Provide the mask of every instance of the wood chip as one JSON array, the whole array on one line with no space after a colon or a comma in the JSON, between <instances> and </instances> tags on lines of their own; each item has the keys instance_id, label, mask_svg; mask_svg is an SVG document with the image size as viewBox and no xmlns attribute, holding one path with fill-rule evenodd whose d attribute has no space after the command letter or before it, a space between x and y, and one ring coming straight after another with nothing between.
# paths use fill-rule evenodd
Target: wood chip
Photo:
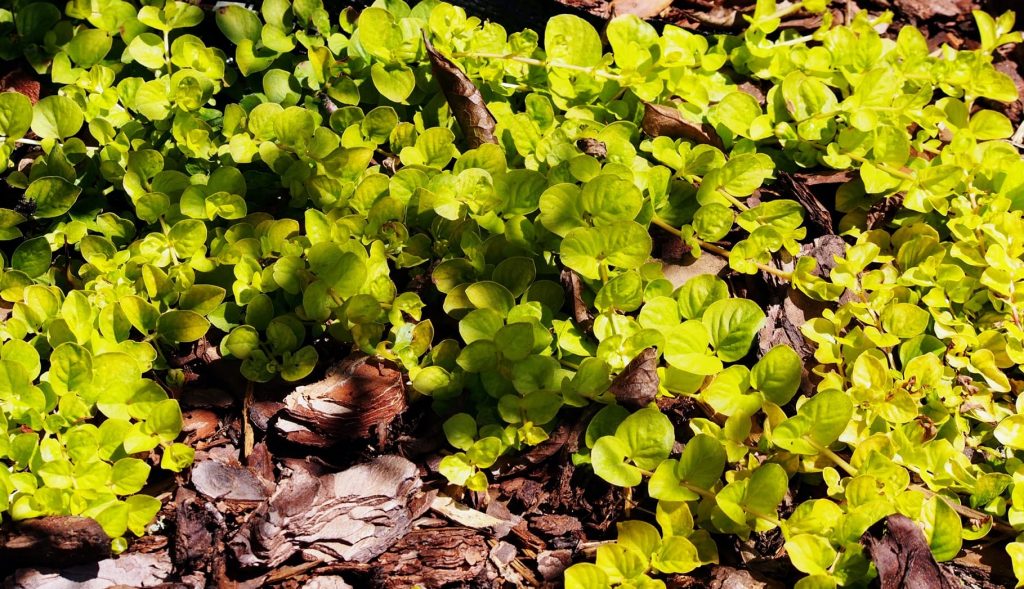
<instances>
[{"instance_id":1,"label":"wood chip","mask_svg":"<svg viewBox=\"0 0 1024 589\"><path fill-rule=\"evenodd\" d=\"M213 459L208 459L197 463L193 468L191 474L191 481L193 486L198 492L211 499L244 502L259 502L265 500L270 494L266 484L250 470L238 464L227 464L221 461Z\"/></svg>"},{"instance_id":2,"label":"wood chip","mask_svg":"<svg viewBox=\"0 0 1024 589\"><path fill-rule=\"evenodd\" d=\"M109 556L111 540L96 521L90 518L67 516L52 516L30 519L5 525L0 530L0 563L18 563L22 565L44 565L61 567L96 561Z\"/></svg>"},{"instance_id":3,"label":"wood chip","mask_svg":"<svg viewBox=\"0 0 1024 589\"><path fill-rule=\"evenodd\" d=\"M181 568L192 570L207 570L214 556L214 535L218 533L224 522L215 508L192 491L180 486L174 498L175 512L175 521L174 540L172 551L175 563Z\"/></svg>"},{"instance_id":4,"label":"wood chip","mask_svg":"<svg viewBox=\"0 0 1024 589\"><path fill-rule=\"evenodd\" d=\"M104 560L94 564L82 565L59 570L53 569L20 569L5 581L4 589L103 589L120 586L141 588L156 587L163 584L173 568L167 551L151 554L137 553L123 555L117 558Z\"/></svg>"},{"instance_id":5,"label":"wood chip","mask_svg":"<svg viewBox=\"0 0 1024 589\"><path fill-rule=\"evenodd\" d=\"M898 193L885 197L870 207L868 211L866 221L868 230L872 230L885 227L891 222L902 207L905 195L902 193Z\"/></svg>"},{"instance_id":6,"label":"wood chip","mask_svg":"<svg viewBox=\"0 0 1024 589\"><path fill-rule=\"evenodd\" d=\"M582 138L577 140L576 145L584 154L589 155L598 159L603 159L607 157L607 145L602 141L592 138Z\"/></svg>"},{"instance_id":7,"label":"wood chip","mask_svg":"<svg viewBox=\"0 0 1024 589\"><path fill-rule=\"evenodd\" d=\"M895 8L912 18L922 20L928 20L937 17L956 17L971 10L972 4L970 0L893 0L892 3Z\"/></svg>"},{"instance_id":8,"label":"wood chip","mask_svg":"<svg viewBox=\"0 0 1024 589\"><path fill-rule=\"evenodd\" d=\"M672 5L672 0L612 0L610 8L611 17L626 15L634 15L642 19L646 19L658 16Z\"/></svg>"},{"instance_id":9,"label":"wood chip","mask_svg":"<svg viewBox=\"0 0 1024 589\"><path fill-rule=\"evenodd\" d=\"M402 457L387 455L343 471L318 476L300 468L280 483L275 493L230 540L229 547L242 567L264 566L277 567L299 552L306 560L367 562L380 554L409 532L412 520L428 507L420 490L422 486L416 466Z\"/></svg>"},{"instance_id":10,"label":"wood chip","mask_svg":"<svg viewBox=\"0 0 1024 589\"><path fill-rule=\"evenodd\" d=\"M925 588L936 589L952 589L958 585L954 580L947 577L938 566L930 550L923 531L910 519L898 513L885 518L884 522L875 525L862 536L861 541L868 551L878 570L881 589Z\"/></svg>"},{"instance_id":11,"label":"wood chip","mask_svg":"<svg viewBox=\"0 0 1024 589\"><path fill-rule=\"evenodd\" d=\"M703 252L699 258L695 259L688 255L685 263L673 264L663 264L663 271L666 278L677 288L690 279L698 275L707 274L719 275L724 270L728 269L728 260L710 252Z\"/></svg>"},{"instance_id":12,"label":"wood chip","mask_svg":"<svg viewBox=\"0 0 1024 589\"><path fill-rule=\"evenodd\" d=\"M387 589L403 589L419 585L431 588L454 586L481 587L493 585L474 582L477 578L483 576L489 562L490 550L483 535L474 530L465 528L436 528L412 531L376 560L373 573L377 584Z\"/></svg>"},{"instance_id":13,"label":"wood chip","mask_svg":"<svg viewBox=\"0 0 1024 589\"><path fill-rule=\"evenodd\" d=\"M807 214L808 220L826 234L834 234L833 220L829 211L807 185L791 174L780 170L775 188L779 189L781 196L788 198L792 197L803 206Z\"/></svg>"},{"instance_id":14,"label":"wood chip","mask_svg":"<svg viewBox=\"0 0 1024 589\"><path fill-rule=\"evenodd\" d=\"M437 495L433 500L430 506L431 510L454 522L473 529L484 529L492 531L495 537L499 538L507 535L513 525L513 522L498 518L467 506L445 495Z\"/></svg>"}]
</instances>

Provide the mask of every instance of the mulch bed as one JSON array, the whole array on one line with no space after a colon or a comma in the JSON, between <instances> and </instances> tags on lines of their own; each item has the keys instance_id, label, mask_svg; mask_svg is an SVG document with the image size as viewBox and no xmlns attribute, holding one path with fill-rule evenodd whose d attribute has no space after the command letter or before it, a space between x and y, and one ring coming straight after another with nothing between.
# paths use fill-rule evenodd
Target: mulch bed
<instances>
[{"instance_id":1,"label":"mulch bed","mask_svg":"<svg viewBox=\"0 0 1024 589\"><path fill-rule=\"evenodd\" d=\"M0 530L0 575L5 587L32 588L82 586L193 587L473 587L558 586L565 567L592 556L596 546L614 537L614 523L628 517L624 494L571 462L592 411L565 411L551 438L523 455L508 457L486 493L466 493L446 485L436 468L445 450L439 422L427 401L407 402L403 375L394 366L362 356L334 357L323 371L299 388L277 384L252 386L239 376L237 366L200 347L178 360L194 375L181 397L188 443L197 449L195 466L187 473L153 482L145 491L165 501L151 535L133 542L127 553L111 560L108 539L92 520L67 517L25 522ZM540 24L552 14L569 10L599 24L615 13L634 12L660 26L671 24L710 34L740 30L754 0L570 0L490 1L456 1L471 12L499 20L509 29ZM892 519L887 530L875 530L867 545L889 587L1013 587L1011 566L1000 543L969 550L936 569L916 569L907 563L921 546ZM860 10L893 10L897 26L917 26L934 46L973 47L978 34L969 11L980 8L997 14L1018 4L1015 0L837 0L832 7L837 23ZM719 545L722 563L665 580L669 587L784 588L797 576L782 551L782 536L778 530ZM830 190L847 178L785 174L772 188L796 197L810 211L809 228L817 237L806 252L828 262L838 240L833 234ZM809 354L797 328L801 307L766 276L727 276L735 290L763 303L771 320L760 342L763 350L783 341ZM658 399L680 432L700 410L691 400ZM1024 88L1024 48L1018 47L1000 54L997 66ZM657 241L665 260L686 256L667 233ZM1024 117L1024 103L1018 101L1003 109L1017 127ZM821 19L794 18L782 26L813 30ZM9 74L0 80L4 89L32 83ZM880 225L890 211L872 211ZM642 366L636 366L635 378L643 379Z\"/></svg>"}]
</instances>

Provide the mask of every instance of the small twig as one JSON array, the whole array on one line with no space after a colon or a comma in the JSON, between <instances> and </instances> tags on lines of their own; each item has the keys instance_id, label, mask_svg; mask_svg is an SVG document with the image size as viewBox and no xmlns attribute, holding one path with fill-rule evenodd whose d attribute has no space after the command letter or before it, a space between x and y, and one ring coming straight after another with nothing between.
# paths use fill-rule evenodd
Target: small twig
<instances>
[{"instance_id":1,"label":"small twig","mask_svg":"<svg viewBox=\"0 0 1024 589\"><path fill-rule=\"evenodd\" d=\"M1007 535L1015 535L1018 533L1016 529L1008 523L990 514L985 513L955 502L944 496L924 486L916 484L911 484L908 488L921 492L929 498L934 497L939 497L957 513L962 516L972 520L981 521L991 521L993 529Z\"/></svg>"},{"instance_id":2,"label":"small twig","mask_svg":"<svg viewBox=\"0 0 1024 589\"><path fill-rule=\"evenodd\" d=\"M252 454L254 447L254 432L249 415L253 400L253 384L251 380L247 382L245 397L243 403L243 455L246 459Z\"/></svg>"}]
</instances>

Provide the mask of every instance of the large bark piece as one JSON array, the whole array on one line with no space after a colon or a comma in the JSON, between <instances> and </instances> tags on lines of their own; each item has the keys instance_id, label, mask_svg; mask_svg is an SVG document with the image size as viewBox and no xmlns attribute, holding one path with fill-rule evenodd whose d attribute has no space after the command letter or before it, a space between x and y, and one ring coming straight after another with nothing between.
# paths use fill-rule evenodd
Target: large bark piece
<instances>
[{"instance_id":1,"label":"large bark piece","mask_svg":"<svg viewBox=\"0 0 1024 589\"><path fill-rule=\"evenodd\" d=\"M19 566L42 565L61 567L96 561L109 556L111 540L95 520L83 517L63 516L52 516L22 521L0 530L0 566L14 564Z\"/></svg>"},{"instance_id":2,"label":"large bark piece","mask_svg":"<svg viewBox=\"0 0 1024 589\"><path fill-rule=\"evenodd\" d=\"M911 588L952 589L957 586L942 570L934 559L923 532L911 519L899 514L887 516L883 524L876 524L861 538L861 542L867 549L878 570L881 589L907 589Z\"/></svg>"},{"instance_id":3,"label":"large bark piece","mask_svg":"<svg viewBox=\"0 0 1024 589\"><path fill-rule=\"evenodd\" d=\"M112 587L127 587L146 588L161 586L170 574L172 566L169 554L165 551L157 554L135 553L101 561L97 563L79 565L60 570L52 569L27 569L19 570L4 582L3 589L104 589Z\"/></svg>"},{"instance_id":4,"label":"large bark piece","mask_svg":"<svg viewBox=\"0 0 1024 589\"><path fill-rule=\"evenodd\" d=\"M484 536L473 530L464 528L439 528L413 531L376 560L374 576L378 584L389 589L397 589L421 585L428 588L436 588L457 584L461 586L482 586L471 582L484 575L488 560L489 550Z\"/></svg>"},{"instance_id":5,"label":"large bark piece","mask_svg":"<svg viewBox=\"0 0 1024 589\"><path fill-rule=\"evenodd\" d=\"M271 422L276 433L291 442L314 447L330 447L340 442L367 437L375 427L379 437L387 425L407 408L403 374L392 362L357 354L343 360L329 369L323 380L297 388L285 398L285 406Z\"/></svg>"},{"instance_id":6,"label":"large bark piece","mask_svg":"<svg viewBox=\"0 0 1024 589\"><path fill-rule=\"evenodd\" d=\"M425 510L430 501L420 493L422 483L414 464L399 456L382 456L368 463L358 465L341 472L317 476L305 470L296 469L290 478L283 480L270 501L260 508L228 543L241 566L278 566L299 551L306 560L367 562L386 550L411 530L411 521Z\"/></svg>"}]
</instances>

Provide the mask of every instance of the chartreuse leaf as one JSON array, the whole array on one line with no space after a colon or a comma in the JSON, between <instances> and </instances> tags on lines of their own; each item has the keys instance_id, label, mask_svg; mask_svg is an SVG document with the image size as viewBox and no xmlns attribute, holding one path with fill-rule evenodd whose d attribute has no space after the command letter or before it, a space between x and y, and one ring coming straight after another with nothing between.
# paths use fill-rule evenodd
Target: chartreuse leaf
<instances>
[{"instance_id":1,"label":"chartreuse leaf","mask_svg":"<svg viewBox=\"0 0 1024 589\"><path fill-rule=\"evenodd\" d=\"M640 225L632 221L628 221L617 226L615 231L609 231L596 228L578 228L568 233L562 242L560 252L564 263L584 277L591 279L600 279L603 268L614 267L638 267L648 259L652 245L650 236Z\"/></svg>"},{"instance_id":2,"label":"chartreuse leaf","mask_svg":"<svg viewBox=\"0 0 1024 589\"><path fill-rule=\"evenodd\" d=\"M623 420L616 429L614 435L603 436L595 442L592 452L592 463L596 474L607 481L618 486L629 487L638 485L642 479L642 472L654 470L669 455L674 439L673 428L667 417L655 409L641 409Z\"/></svg>"},{"instance_id":3,"label":"chartreuse leaf","mask_svg":"<svg viewBox=\"0 0 1024 589\"><path fill-rule=\"evenodd\" d=\"M784 421L772 430L772 442L792 453L811 455L819 454L838 439L849 423L853 413L853 404L844 392L833 390L826 390L815 395L799 407L796 415Z\"/></svg>"},{"instance_id":4,"label":"chartreuse leaf","mask_svg":"<svg viewBox=\"0 0 1024 589\"><path fill-rule=\"evenodd\" d=\"M198 340L204 336L210 327L209 321L194 311L180 310L172 310L161 315L157 321L156 332L162 337L173 343L189 342Z\"/></svg>"},{"instance_id":5,"label":"chartreuse leaf","mask_svg":"<svg viewBox=\"0 0 1024 589\"><path fill-rule=\"evenodd\" d=\"M20 93L7 91L0 94L0 134L10 139L18 139L24 136L31 126L33 115L32 105L29 99Z\"/></svg>"},{"instance_id":6,"label":"chartreuse leaf","mask_svg":"<svg viewBox=\"0 0 1024 589\"><path fill-rule=\"evenodd\" d=\"M55 95L43 98L34 106L31 125L32 131L43 138L63 139L75 135L81 128L84 122L84 116L79 106L72 100L64 96Z\"/></svg>"},{"instance_id":7,"label":"chartreuse leaf","mask_svg":"<svg viewBox=\"0 0 1024 589\"><path fill-rule=\"evenodd\" d=\"M62 177L54 176L49 176L36 179L26 188L25 197L35 204L34 216L41 218L50 218L59 216L67 212L75 203L82 190Z\"/></svg>"},{"instance_id":8,"label":"chartreuse leaf","mask_svg":"<svg viewBox=\"0 0 1024 589\"><path fill-rule=\"evenodd\" d=\"M604 570L595 564L587 563L578 563L566 569L564 577L564 582L566 589L606 589L612 586L609 576Z\"/></svg>"},{"instance_id":9,"label":"chartreuse leaf","mask_svg":"<svg viewBox=\"0 0 1024 589\"><path fill-rule=\"evenodd\" d=\"M818 535L808 533L794 535L786 541L785 548L794 567L809 575L830 575L829 571L836 559L838 553L832 546L828 539Z\"/></svg>"},{"instance_id":10,"label":"chartreuse leaf","mask_svg":"<svg viewBox=\"0 0 1024 589\"><path fill-rule=\"evenodd\" d=\"M161 504L141 493L155 464L177 473L188 468L196 451L181 439L182 411L166 390L187 389L199 362L175 367L187 351L209 360L214 341L252 382L296 382L318 374L321 351L366 354L432 399L452 450L438 466L451 483L483 493L502 456L540 443L593 402L652 400L705 411L679 422L649 405L633 414L615 403L597 412L574 459L616 486L649 485L630 496L659 523L622 522L618 541L597 548L597 562L568 568L567 587L664 587L663 577L717 561L716 541L774 528L791 477L800 484L783 536L802 589L865 585L874 573L858 538L881 518L897 511L914 518L940 561L993 528L1024 523L1017 451L1023 450L1017 366L1024 364L1020 295L1024 171L1005 104L1018 99L1013 80L994 66L1002 46L1021 41L1012 15L975 14L980 41L932 53L924 34L910 26L885 37L868 12L802 36L782 27L795 11L825 13L825 1L755 1L747 28L711 37L626 16L607 23L608 56L598 29L574 15L556 15L542 32L505 30L443 2L383 1L334 15L318 0L268 0L253 8L228 2L209 12L191 1L21 3L0 12L4 59L25 62L34 76L9 75L0 98L0 147L9 199L0 206L0 299L0 509L13 519L72 514L95 518L122 552L126 533L143 534ZM422 32L459 69L494 142L467 149L446 99L432 91ZM642 124L650 104L677 115L675 139ZM761 280L796 288L781 301L759 287ZM714 277L721 259L750 280ZM1010 560L1023 571L1020 543L1009 543ZM759 359L750 353L769 316ZM37 104L34 77L47 80Z\"/></svg>"},{"instance_id":11,"label":"chartreuse leaf","mask_svg":"<svg viewBox=\"0 0 1024 589\"><path fill-rule=\"evenodd\" d=\"M755 364L750 373L750 385L765 394L767 399L778 405L784 405L793 397L800 385L802 369L802 361L798 354L789 346L782 345L773 348Z\"/></svg>"},{"instance_id":12,"label":"chartreuse leaf","mask_svg":"<svg viewBox=\"0 0 1024 589\"><path fill-rule=\"evenodd\" d=\"M261 37L262 25L258 16L250 10L238 5L225 5L216 10L216 22L218 27L231 42L237 45L245 38L253 43L259 42Z\"/></svg>"},{"instance_id":13,"label":"chartreuse leaf","mask_svg":"<svg viewBox=\"0 0 1024 589\"><path fill-rule=\"evenodd\" d=\"M752 301L745 299L723 299L711 303L705 311L701 319L711 338L711 344L719 358L726 362L736 361L746 355L755 336L760 329L765 319L763 311Z\"/></svg>"},{"instance_id":14,"label":"chartreuse leaf","mask_svg":"<svg viewBox=\"0 0 1024 589\"><path fill-rule=\"evenodd\" d=\"M993 433L996 438L1000 443L1013 449L1024 450L1024 415L1012 415L999 422Z\"/></svg>"},{"instance_id":15,"label":"chartreuse leaf","mask_svg":"<svg viewBox=\"0 0 1024 589\"><path fill-rule=\"evenodd\" d=\"M705 434L698 434L687 443L680 458L666 460L660 464L649 482L648 490L652 497L664 501L693 501L709 495L711 490L721 478L726 462L726 454L721 442Z\"/></svg>"},{"instance_id":16,"label":"chartreuse leaf","mask_svg":"<svg viewBox=\"0 0 1024 589\"><path fill-rule=\"evenodd\" d=\"M545 35L544 44L547 49L549 58L577 66L593 67L599 64L602 56L602 44L596 30L586 21L575 15L562 14L551 18L545 28Z\"/></svg>"}]
</instances>

